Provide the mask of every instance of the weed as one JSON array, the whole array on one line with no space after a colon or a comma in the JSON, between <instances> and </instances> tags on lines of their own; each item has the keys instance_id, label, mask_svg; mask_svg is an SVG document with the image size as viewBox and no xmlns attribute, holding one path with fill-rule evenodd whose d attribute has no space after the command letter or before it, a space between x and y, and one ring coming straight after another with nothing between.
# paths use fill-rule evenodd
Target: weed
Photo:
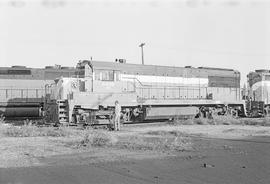
<instances>
[{"instance_id":1,"label":"weed","mask_svg":"<svg viewBox=\"0 0 270 184\"><path fill-rule=\"evenodd\" d=\"M180 131L173 130L171 131L160 130L158 131L149 131L145 133L149 135L165 136L178 136L176 137L183 136L187 136L186 134Z\"/></svg>"},{"instance_id":2,"label":"weed","mask_svg":"<svg viewBox=\"0 0 270 184\"><path fill-rule=\"evenodd\" d=\"M179 131L174 131L176 130L170 131L161 130L159 131L150 131L140 136L126 136L118 140L116 147L117 146L121 148L135 150L145 150L166 151L182 151L190 149L190 139L183 133Z\"/></svg>"},{"instance_id":3,"label":"weed","mask_svg":"<svg viewBox=\"0 0 270 184\"><path fill-rule=\"evenodd\" d=\"M81 139L80 146L91 146L98 147L111 146L115 143L117 142L117 138L108 132L104 131L90 130L92 131L87 132L82 140Z\"/></svg>"},{"instance_id":4,"label":"weed","mask_svg":"<svg viewBox=\"0 0 270 184\"><path fill-rule=\"evenodd\" d=\"M213 119L215 124L218 125L240 125L242 124L240 120L232 116L228 115L226 116L214 116Z\"/></svg>"},{"instance_id":5,"label":"weed","mask_svg":"<svg viewBox=\"0 0 270 184\"><path fill-rule=\"evenodd\" d=\"M183 139L180 137L169 137L171 138L165 137L155 137L133 136L129 136L131 137L126 137L123 139L117 142L116 146L123 149L136 150L148 150L153 151L151 150L158 151L182 151L190 149L190 142L186 140L188 139Z\"/></svg>"},{"instance_id":6,"label":"weed","mask_svg":"<svg viewBox=\"0 0 270 184\"><path fill-rule=\"evenodd\" d=\"M0 124L4 124L5 122L5 118L3 114L1 114L0 117Z\"/></svg>"},{"instance_id":7,"label":"weed","mask_svg":"<svg viewBox=\"0 0 270 184\"><path fill-rule=\"evenodd\" d=\"M228 115L226 116L213 116L213 119L203 118L202 117L193 119L183 120L172 123L171 124L177 125L175 124L182 125L215 125L231 125L229 124L237 125L242 124L240 120L234 117Z\"/></svg>"}]
</instances>

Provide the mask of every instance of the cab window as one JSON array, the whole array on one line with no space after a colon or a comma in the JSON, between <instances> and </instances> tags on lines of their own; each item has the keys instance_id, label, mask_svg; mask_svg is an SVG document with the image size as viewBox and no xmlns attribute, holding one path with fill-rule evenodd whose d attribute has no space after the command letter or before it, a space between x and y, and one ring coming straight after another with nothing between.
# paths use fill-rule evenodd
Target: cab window
<instances>
[{"instance_id":1,"label":"cab window","mask_svg":"<svg viewBox=\"0 0 270 184\"><path fill-rule=\"evenodd\" d=\"M120 81L120 72L118 71L114 71L115 77L115 81Z\"/></svg>"},{"instance_id":2,"label":"cab window","mask_svg":"<svg viewBox=\"0 0 270 184\"><path fill-rule=\"evenodd\" d=\"M266 81L270 81L270 75L266 75L265 78Z\"/></svg>"},{"instance_id":3,"label":"cab window","mask_svg":"<svg viewBox=\"0 0 270 184\"><path fill-rule=\"evenodd\" d=\"M114 81L114 71L108 70L96 70L95 73L95 80L106 81Z\"/></svg>"}]
</instances>

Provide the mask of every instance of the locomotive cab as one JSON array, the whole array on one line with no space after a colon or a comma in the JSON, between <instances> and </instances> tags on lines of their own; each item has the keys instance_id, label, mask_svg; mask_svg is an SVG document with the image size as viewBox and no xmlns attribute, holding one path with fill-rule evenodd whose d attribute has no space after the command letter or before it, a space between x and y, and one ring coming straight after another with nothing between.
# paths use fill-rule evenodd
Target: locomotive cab
<instances>
[{"instance_id":1,"label":"locomotive cab","mask_svg":"<svg viewBox=\"0 0 270 184\"><path fill-rule=\"evenodd\" d=\"M95 69L90 63L84 62L80 62L77 66L78 69L76 77L68 78L61 77L60 79L56 80L54 85L53 85L49 96L50 102L55 101L50 105L53 107L46 107L53 109L54 113L58 114L60 123L68 122L72 122L77 123L81 120L88 122L94 122L97 117L101 119L107 119L112 113L114 106L115 99L118 99L120 102L129 101L132 107L136 101L136 97L132 81L124 82L124 83L120 81L120 71L115 69L113 70L109 68ZM53 120L58 121L57 117ZM122 93L128 93L128 96ZM49 109L46 113L51 112Z\"/></svg>"}]
</instances>

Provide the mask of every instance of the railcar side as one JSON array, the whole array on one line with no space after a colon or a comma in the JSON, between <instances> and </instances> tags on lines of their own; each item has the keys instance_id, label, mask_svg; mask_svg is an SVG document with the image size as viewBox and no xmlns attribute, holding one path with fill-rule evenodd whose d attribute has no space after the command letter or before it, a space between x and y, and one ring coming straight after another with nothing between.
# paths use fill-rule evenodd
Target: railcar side
<instances>
[{"instance_id":1,"label":"railcar side","mask_svg":"<svg viewBox=\"0 0 270 184\"><path fill-rule=\"evenodd\" d=\"M43 104L45 95L45 86L54 83L54 79L61 77L61 76L70 77L75 75L75 68L63 67L54 67L48 66L44 68L28 68L24 66L14 66L10 67L0 67L0 114L2 114L7 118L22 118L41 117L42 113Z\"/></svg>"}]
</instances>

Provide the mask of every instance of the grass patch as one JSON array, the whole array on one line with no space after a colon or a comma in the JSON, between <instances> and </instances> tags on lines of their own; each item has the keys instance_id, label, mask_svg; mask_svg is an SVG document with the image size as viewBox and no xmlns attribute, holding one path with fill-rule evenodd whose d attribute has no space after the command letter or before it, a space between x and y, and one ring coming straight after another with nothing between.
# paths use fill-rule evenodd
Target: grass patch
<instances>
[{"instance_id":1,"label":"grass patch","mask_svg":"<svg viewBox=\"0 0 270 184\"><path fill-rule=\"evenodd\" d=\"M151 131L144 134L134 135L122 135L124 136L114 134L114 133L102 130L92 130L87 132L80 142L78 142L76 148L85 147L108 147L120 149L124 149L136 151L136 150L145 151L149 150L150 151L181 151L190 150L191 146L190 140L185 136L183 136L183 133L178 131Z\"/></svg>"},{"instance_id":2,"label":"grass patch","mask_svg":"<svg viewBox=\"0 0 270 184\"><path fill-rule=\"evenodd\" d=\"M194 124L201 125L205 125L214 124L214 123L213 119L201 118L197 118L193 120Z\"/></svg>"},{"instance_id":3,"label":"grass patch","mask_svg":"<svg viewBox=\"0 0 270 184\"><path fill-rule=\"evenodd\" d=\"M92 130L88 132L87 132L82 140L80 141L79 146L88 146L101 147L110 146L114 145L117 141L117 138L108 132L100 130Z\"/></svg>"},{"instance_id":4,"label":"grass patch","mask_svg":"<svg viewBox=\"0 0 270 184\"><path fill-rule=\"evenodd\" d=\"M169 125L194 125L194 119L175 119L171 121L169 121L166 123Z\"/></svg>"},{"instance_id":5,"label":"grass patch","mask_svg":"<svg viewBox=\"0 0 270 184\"><path fill-rule=\"evenodd\" d=\"M172 122L168 123L174 125L238 125L243 124L240 119L235 118L229 115L225 116L213 116L213 119L203 118L202 117L198 118L191 119L185 120L176 120Z\"/></svg>"},{"instance_id":6,"label":"grass patch","mask_svg":"<svg viewBox=\"0 0 270 184\"><path fill-rule=\"evenodd\" d=\"M2 130L2 134L5 136L10 137L41 137L45 136L52 137L63 137L72 135L76 134L76 131L69 129L71 128L65 127L39 127L31 125L26 125L22 126L9 126Z\"/></svg>"},{"instance_id":7,"label":"grass patch","mask_svg":"<svg viewBox=\"0 0 270 184\"><path fill-rule=\"evenodd\" d=\"M164 151L162 152L171 151L183 151L190 150L191 148L191 142L189 138L188 139L187 134L183 133L184 132L174 130L170 131L160 130L156 130L158 131L149 131L141 135L133 136L126 136L122 138L117 142L117 146L121 148L133 150L145 150Z\"/></svg>"},{"instance_id":8,"label":"grass patch","mask_svg":"<svg viewBox=\"0 0 270 184\"><path fill-rule=\"evenodd\" d=\"M225 116L214 116L213 118L214 124L219 125L240 125L242 124L240 120L240 119L235 118L229 115Z\"/></svg>"},{"instance_id":9,"label":"grass patch","mask_svg":"<svg viewBox=\"0 0 270 184\"><path fill-rule=\"evenodd\" d=\"M264 118L244 118L240 120L242 123L242 124L247 125L263 126L270 126L270 117L266 117Z\"/></svg>"},{"instance_id":10,"label":"grass patch","mask_svg":"<svg viewBox=\"0 0 270 184\"><path fill-rule=\"evenodd\" d=\"M6 118L2 115L4 114L0 115L0 137L5 136L3 135L8 126L8 124L6 124L5 119Z\"/></svg>"},{"instance_id":11,"label":"grass patch","mask_svg":"<svg viewBox=\"0 0 270 184\"><path fill-rule=\"evenodd\" d=\"M0 125L4 124L5 122L5 118L2 113L0 116Z\"/></svg>"},{"instance_id":12,"label":"grass patch","mask_svg":"<svg viewBox=\"0 0 270 184\"><path fill-rule=\"evenodd\" d=\"M147 135L151 135L162 136L174 136L181 137L179 136L183 137L186 137L187 135L186 133L179 131L173 130L171 131L160 130L156 131L150 131L146 132Z\"/></svg>"},{"instance_id":13,"label":"grass patch","mask_svg":"<svg viewBox=\"0 0 270 184\"><path fill-rule=\"evenodd\" d=\"M263 126L270 126L270 117L258 118L236 118L230 115L225 115L223 116L213 116L213 119L201 118L197 118L185 120L175 120L167 123L167 124L172 125L244 125Z\"/></svg>"},{"instance_id":14,"label":"grass patch","mask_svg":"<svg viewBox=\"0 0 270 184\"><path fill-rule=\"evenodd\" d=\"M133 150L137 150L148 151L146 150L153 151L164 151L162 152L169 151L186 151L191 149L191 143L188 139L179 137L180 136L168 137L156 137L136 136L128 136L130 137L125 137L118 141L116 145L118 147L124 149Z\"/></svg>"},{"instance_id":15,"label":"grass patch","mask_svg":"<svg viewBox=\"0 0 270 184\"><path fill-rule=\"evenodd\" d=\"M193 119L180 120L178 119L168 122L167 124L172 125L205 125L214 124L214 120L213 119L201 118L195 118Z\"/></svg>"}]
</instances>

